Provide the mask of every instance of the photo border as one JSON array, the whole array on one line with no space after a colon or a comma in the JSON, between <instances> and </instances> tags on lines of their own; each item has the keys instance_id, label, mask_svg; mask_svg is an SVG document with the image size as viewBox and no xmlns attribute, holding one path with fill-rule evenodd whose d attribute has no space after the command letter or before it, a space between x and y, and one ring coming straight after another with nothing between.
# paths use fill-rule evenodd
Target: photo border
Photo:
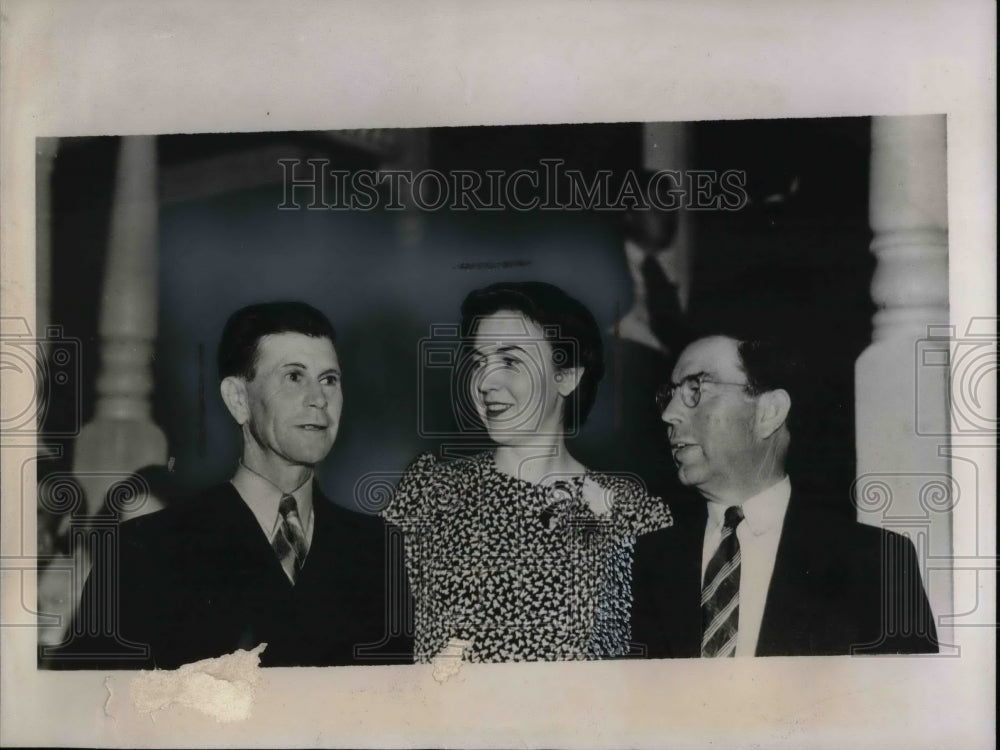
<instances>
[{"instance_id":1,"label":"photo border","mask_svg":"<svg viewBox=\"0 0 1000 750\"><path fill-rule=\"evenodd\" d=\"M39 136L295 130L441 125L721 119L947 113L951 325L962 332L974 318L996 317L996 270L995 5L983 2L799 3L519 2L497 5L302 2L293 6L255 1L129 3L118 0L70 3L8 0L3 3L0 107L2 315L34 323L34 139ZM955 601L983 607L983 627L955 628L961 658L807 658L754 660L471 665L443 684L424 666L266 670L249 721L225 726L186 709L170 709L152 720L131 709L127 673L44 673L35 669L32 573L15 565L34 554L35 518L20 502L33 495L33 440L4 437L1 451L3 553L0 738L4 744L187 746L400 746L745 747L879 747L992 746L995 728L995 584L977 575L955 575ZM981 559L995 564L995 496L955 506L955 541L974 539ZM979 490L995 492L995 436L972 436L952 443L981 458ZM60 706L57 722L42 700Z\"/></svg>"}]
</instances>

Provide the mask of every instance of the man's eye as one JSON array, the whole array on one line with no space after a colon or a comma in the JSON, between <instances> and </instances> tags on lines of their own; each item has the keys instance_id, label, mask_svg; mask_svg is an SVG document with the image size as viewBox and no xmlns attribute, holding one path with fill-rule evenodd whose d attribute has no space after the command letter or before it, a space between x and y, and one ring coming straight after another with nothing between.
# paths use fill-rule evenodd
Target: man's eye
<instances>
[{"instance_id":1,"label":"man's eye","mask_svg":"<svg viewBox=\"0 0 1000 750\"><path fill-rule=\"evenodd\" d=\"M293 382L299 382L302 377L301 373L292 371L287 374L288 379Z\"/></svg>"},{"instance_id":2,"label":"man's eye","mask_svg":"<svg viewBox=\"0 0 1000 750\"><path fill-rule=\"evenodd\" d=\"M681 380L674 388L690 394L697 394L700 390L700 380L696 378L692 378L688 377Z\"/></svg>"},{"instance_id":3,"label":"man's eye","mask_svg":"<svg viewBox=\"0 0 1000 750\"><path fill-rule=\"evenodd\" d=\"M520 364L520 361L514 358L510 357L503 357L502 361L505 367L515 367Z\"/></svg>"}]
</instances>

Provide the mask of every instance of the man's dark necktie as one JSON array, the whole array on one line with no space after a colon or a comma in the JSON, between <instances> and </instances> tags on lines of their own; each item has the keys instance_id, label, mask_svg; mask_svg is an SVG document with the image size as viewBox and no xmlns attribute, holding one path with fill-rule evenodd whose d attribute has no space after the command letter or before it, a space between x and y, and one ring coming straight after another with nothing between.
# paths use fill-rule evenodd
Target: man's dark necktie
<instances>
[{"instance_id":1,"label":"man's dark necktie","mask_svg":"<svg viewBox=\"0 0 1000 750\"><path fill-rule=\"evenodd\" d=\"M701 652L701 657L727 657L735 655L738 627L741 552L735 529L744 518L742 509L738 506L726 508L721 543L709 562L705 574L701 600L703 630Z\"/></svg>"},{"instance_id":2,"label":"man's dark necktie","mask_svg":"<svg viewBox=\"0 0 1000 750\"><path fill-rule=\"evenodd\" d=\"M284 495L281 500L279 506L279 521L278 528L273 540L272 545L284 570L290 581L294 584L304 564L307 552L306 536L299 515L296 501L292 495Z\"/></svg>"}]
</instances>

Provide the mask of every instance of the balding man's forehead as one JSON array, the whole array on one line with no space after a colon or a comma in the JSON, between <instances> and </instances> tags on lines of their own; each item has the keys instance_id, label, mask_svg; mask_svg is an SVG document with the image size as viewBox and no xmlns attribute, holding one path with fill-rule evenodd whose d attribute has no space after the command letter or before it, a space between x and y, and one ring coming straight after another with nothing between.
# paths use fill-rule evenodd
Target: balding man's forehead
<instances>
[{"instance_id":1,"label":"balding man's forehead","mask_svg":"<svg viewBox=\"0 0 1000 750\"><path fill-rule=\"evenodd\" d=\"M677 383L682 379L698 373L707 373L720 380L730 380L741 377L743 373L740 361L737 340L723 336L713 336L697 340L684 349L672 374L672 380Z\"/></svg>"}]
</instances>

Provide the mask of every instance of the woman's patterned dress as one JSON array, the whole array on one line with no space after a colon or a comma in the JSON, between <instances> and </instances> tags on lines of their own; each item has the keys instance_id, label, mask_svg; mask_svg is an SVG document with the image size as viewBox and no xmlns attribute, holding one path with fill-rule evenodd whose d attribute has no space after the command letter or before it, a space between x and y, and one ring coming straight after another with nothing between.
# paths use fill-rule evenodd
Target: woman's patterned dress
<instances>
[{"instance_id":1,"label":"woman's patterned dress","mask_svg":"<svg viewBox=\"0 0 1000 750\"><path fill-rule=\"evenodd\" d=\"M415 660L426 663L454 641L467 641L463 659L476 662L585 659L628 655L630 642L631 566L635 537L673 524L667 503L644 492L636 478L589 472L547 485L533 484L497 471L490 453L440 464L430 452L418 457L405 472L383 517L403 530L406 567L415 601Z\"/></svg>"}]
</instances>

